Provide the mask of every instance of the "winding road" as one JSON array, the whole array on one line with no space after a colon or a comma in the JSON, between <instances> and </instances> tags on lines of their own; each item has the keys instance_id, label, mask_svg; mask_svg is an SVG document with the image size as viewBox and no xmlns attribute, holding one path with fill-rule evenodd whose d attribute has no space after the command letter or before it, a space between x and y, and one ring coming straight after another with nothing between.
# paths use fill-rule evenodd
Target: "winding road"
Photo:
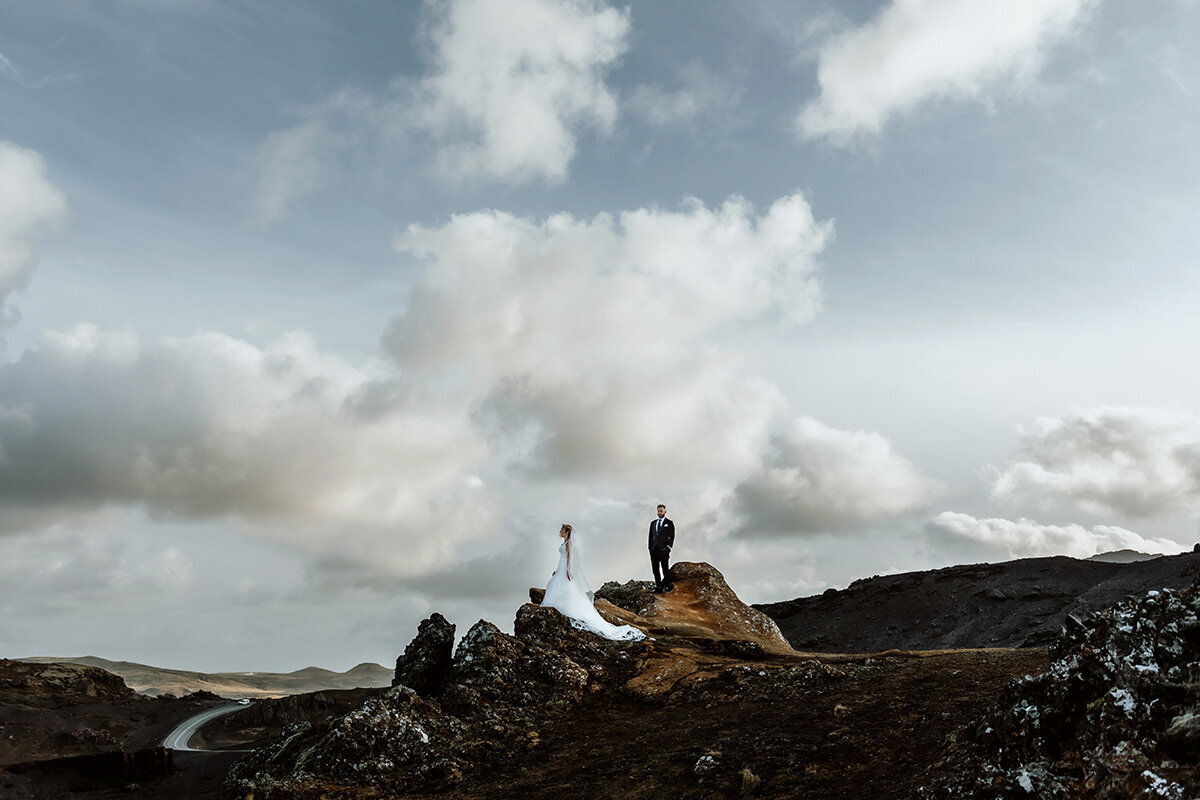
<instances>
[{"instance_id":1,"label":"winding road","mask_svg":"<svg viewBox=\"0 0 1200 800\"><path fill-rule=\"evenodd\" d=\"M210 721L249 706L236 703L230 704L209 709L187 719L168 734L163 741L163 746L177 751L190 752L233 752L228 750L218 751L199 750L189 747L188 743L201 727Z\"/></svg>"}]
</instances>

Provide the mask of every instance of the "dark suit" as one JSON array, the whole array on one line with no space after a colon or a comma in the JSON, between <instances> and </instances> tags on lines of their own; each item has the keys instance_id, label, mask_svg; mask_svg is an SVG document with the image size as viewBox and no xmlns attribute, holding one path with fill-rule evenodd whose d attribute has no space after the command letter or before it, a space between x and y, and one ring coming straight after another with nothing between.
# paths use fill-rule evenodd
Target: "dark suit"
<instances>
[{"instance_id":1,"label":"dark suit","mask_svg":"<svg viewBox=\"0 0 1200 800\"><path fill-rule=\"evenodd\" d=\"M650 523L648 534L648 547L657 591L663 591L670 583L669 572L669 559L675 536L675 527L673 521L664 517L660 520L656 519Z\"/></svg>"}]
</instances>

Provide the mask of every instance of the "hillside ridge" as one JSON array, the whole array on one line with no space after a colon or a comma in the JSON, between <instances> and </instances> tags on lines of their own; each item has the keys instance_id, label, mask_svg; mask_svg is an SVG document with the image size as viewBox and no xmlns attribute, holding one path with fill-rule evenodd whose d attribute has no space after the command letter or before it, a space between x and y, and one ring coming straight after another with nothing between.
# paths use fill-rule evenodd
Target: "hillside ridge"
<instances>
[{"instance_id":1,"label":"hillside ridge","mask_svg":"<svg viewBox=\"0 0 1200 800\"><path fill-rule=\"evenodd\" d=\"M1057 556L955 566L859 579L843 589L791 600L752 605L775 620L794 649L811 652L873 652L891 649L911 650L995 647L1045 647L1055 640L1068 616L1082 616L1132 595L1163 588L1183 588L1192 584L1200 573L1200 553L1192 552L1125 563Z\"/></svg>"}]
</instances>

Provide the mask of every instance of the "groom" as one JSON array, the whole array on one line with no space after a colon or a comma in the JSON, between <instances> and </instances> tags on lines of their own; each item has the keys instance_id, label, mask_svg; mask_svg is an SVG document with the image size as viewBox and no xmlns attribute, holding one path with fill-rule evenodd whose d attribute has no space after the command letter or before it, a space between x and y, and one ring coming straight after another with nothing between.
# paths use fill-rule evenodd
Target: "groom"
<instances>
[{"instance_id":1,"label":"groom","mask_svg":"<svg viewBox=\"0 0 1200 800\"><path fill-rule=\"evenodd\" d=\"M657 509L657 518L650 523L648 535L648 546L652 568L655 580L655 593L663 593L671 590L674 585L670 583L669 570L669 562L670 552L674 542L675 532L674 523L665 517L666 508L665 504L658 504Z\"/></svg>"}]
</instances>

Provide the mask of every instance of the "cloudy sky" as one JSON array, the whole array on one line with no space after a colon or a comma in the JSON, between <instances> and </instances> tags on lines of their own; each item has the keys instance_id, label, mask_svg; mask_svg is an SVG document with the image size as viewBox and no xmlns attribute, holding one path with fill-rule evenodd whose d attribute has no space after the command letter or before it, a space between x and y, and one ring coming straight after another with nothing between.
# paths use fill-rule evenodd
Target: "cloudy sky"
<instances>
[{"instance_id":1,"label":"cloudy sky","mask_svg":"<svg viewBox=\"0 0 1200 800\"><path fill-rule=\"evenodd\" d=\"M1200 4L1183 0L783 1L434 0L406 3L0 0L0 656L96 654L194 670L278 670L392 661L431 609L466 627L482 616L506 626L527 591L555 568L558 524L576 524L594 581L649 577L643 531L660 499L679 526L676 559L712 561L749 602L794 598L875 574L977 561L1119 549L1177 553L1200 538L1200 375L1194 367L1200 332L1200 104Z\"/></svg>"}]
</instances>

